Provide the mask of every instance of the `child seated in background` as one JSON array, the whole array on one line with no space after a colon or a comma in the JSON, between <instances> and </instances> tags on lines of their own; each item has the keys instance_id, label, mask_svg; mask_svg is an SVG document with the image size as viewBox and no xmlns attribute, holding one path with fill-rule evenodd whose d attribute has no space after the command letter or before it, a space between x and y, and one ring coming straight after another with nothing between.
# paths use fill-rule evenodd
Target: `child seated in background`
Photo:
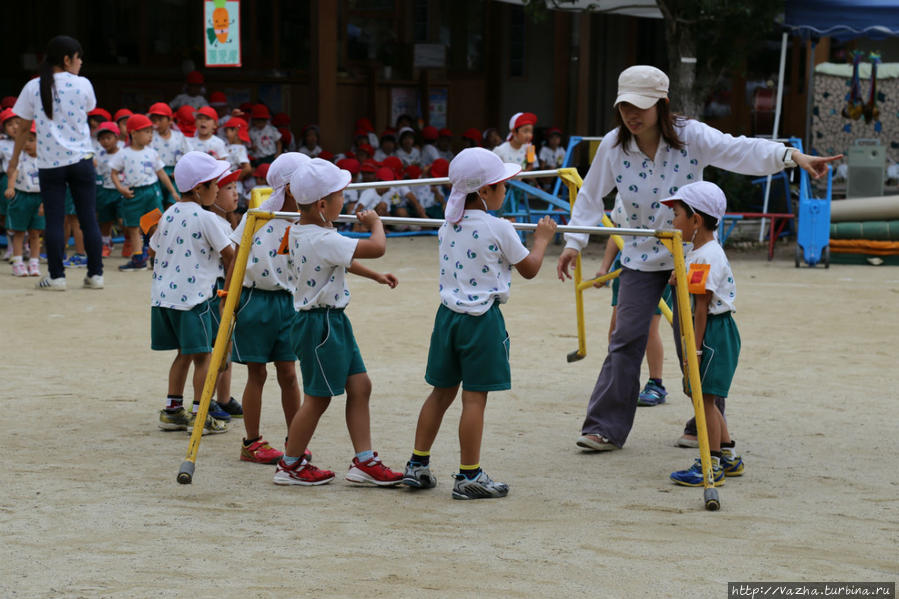
<instances>
[{"instance_id":1,"label":"child seated in background","mask_svg":"<svg viewBox=\"0 0 899 599\"><path fill-rule=\"evenodd\" d=\"M381 134L380 141L380 145L376 150L373 157L375 161L382 162L389 156L395 155L396 147L396 135L394 129L387 129Z\"/></svg>"},{"instance_id":2,"label":"child seated in background","mask_svg":"<svg viewBox=\"0 0 899 599\"><path fill-rule=\"evenodd\" d=\"M255 164L270 163L282 152L281 133L269 123L271 116L268 108L262 104L256 104L253 108L251 114L252 126L249 132L252 144L252 151Z\"/></svg>"},{"instance_id":3,"label":"child seated in background","mask_svg":"<svg viewBox=\"0 0 899 599\"><path fill-rule=\"evenodd\" d=\"M447 128L439 129L439 134L436 145L438 151L439 157L449 161L453 160L454 154L451 148L452 144L452 131Z\"/></svg>"},{"instance_id":4,"label":"child seated in background","mask_svg":"<svg viewBox=\"0 0 899 599\"><path fill-rule=\"evenodd\" d=\"M415 145L415 133L413 129L409 127L405 127L399 131L399 147L396 151L395 155L401 160L404 166L415 165L419 165L421 161L421 154L419 149Z\"/></svg>"},{"instance_id":5,"label":"child seated in background","mask_svg":"<svg viewBox=\"0 0 899 599\"><path fill-rule=\"evenodd\" d=\"M420 205L424 210L427 217L437 219L443 219L446 202L444 193L439 185L417 185L412 188ZM427 168L423 176L426 178L437 178L446 176L446 170L441 170L441 165L446 163L444 159L439 159ZM407 178L421 178L420 169L417 176L414 165L407 168ZM442 174L434 174L434 168L437 164L437 173L444 173Z\"/></svg>"},{"instance_id":6,"label":"child seated in background","mask_svg":"<svg viewBox=\"0 0 899 599\"><path fill-rule=\"evenodd\" d=\"M426 165L431 164L441 156L435 144L439 136L439 132L437 128L433 126L425 126L422 130L423 145L421 149L421 164Z\"/></svg>"},{"instance_id":7,"label":"child seated in background","mask_svg":"<svg viewBox=\"0 0 899 599\"><path fill-rule=\"evenodd\" d=\"M546 143L540 150L539 155L540 169L543 170L557 169L562 167L564 163L566 151L561 145L562 138L560 128L552 127L546 131L547 139Z\"/></svg>"},{"instance_id":8,"label":"child seated in background","mask_svg":"<svg viewBox=\"0 0 899 599\"><path fill-rule=\"evenodd\" d=\"M320 131L318 125L310 124L305 127L302 132L302 143L297 151L306 155L312 158L318 157L321 153L322 149L319 145L319 137Z\"/></svg>"}]
</instances>

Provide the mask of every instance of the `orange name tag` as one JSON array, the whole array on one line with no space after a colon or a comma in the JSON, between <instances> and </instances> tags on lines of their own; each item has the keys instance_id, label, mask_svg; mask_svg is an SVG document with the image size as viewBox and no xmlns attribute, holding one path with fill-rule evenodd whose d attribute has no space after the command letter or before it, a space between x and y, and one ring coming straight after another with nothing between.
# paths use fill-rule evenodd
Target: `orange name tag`
<instances>
[{"instance_id":1,"label":"orange name tag","mask_svg":"<svg viewBox=\"0 0 899 599\"><path fill-rule=\"evenodd\" d=\"M288 227L285 232L278 250L278 254L289 254L289 234L290 228Z\"/></svg>"},{"instance_id":2,"label":"orange name tag","mask_svg":"<svg viewBox=\"0 0 899 599\"><path fill-rule=\"evenodd\" d=\"M158 224L161 219L162 212L157 208L144 214L140 219L140 227L144 234L147 234L152 227Z\"/></svg>"},{"instance_id":3,"label":"orange name tag","mask_svg":"<svg viewBox=\"0 0 899 599\"><path fill-rule=\"evenodd\" d=\"M690 264L689 270L687 274L688 289L691 294L696 294L701 295L706 293L706 283L710 270L710 264Z\"/></svg>"}]
</instances>

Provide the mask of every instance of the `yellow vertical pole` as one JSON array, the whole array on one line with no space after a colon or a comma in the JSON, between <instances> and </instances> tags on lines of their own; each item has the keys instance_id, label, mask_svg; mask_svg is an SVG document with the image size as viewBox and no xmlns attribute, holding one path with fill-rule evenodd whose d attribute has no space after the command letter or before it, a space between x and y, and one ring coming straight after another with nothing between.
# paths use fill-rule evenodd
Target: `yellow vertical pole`
<instances>
[{"instance_id":1,"label":"yellow vertical pole","mask_svg":"<svg viewBox=\"0 0 899 599\"><path fill-rule=\"evenodd\" d=\"M272 217L271 213L255 214L251 212L248 215L233 269L230 284L223 308L210 363L193 428L186 457L179 470L177 481L183 484L191 483L198 451L211 399L216 383L219 369L230 341L233 325L235 308L239 300L253 236L257 229L257 219L260 224Z\"/></svg>"}]
</instances>

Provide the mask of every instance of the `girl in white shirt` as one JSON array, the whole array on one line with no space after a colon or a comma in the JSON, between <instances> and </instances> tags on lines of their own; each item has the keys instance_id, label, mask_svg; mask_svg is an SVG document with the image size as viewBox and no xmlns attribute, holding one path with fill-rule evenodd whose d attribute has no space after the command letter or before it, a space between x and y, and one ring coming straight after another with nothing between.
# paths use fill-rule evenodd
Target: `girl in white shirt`
<instances>
[{"instance_id":1,"label":"girl in white shirt","mask_svg":"<svg viewBox=\"0 0 899 599\"><path fill-rule=\"evenodd\" d=\"M520 165L523 170L536 170L537 164L532 143L537 117L532 113L516 113L509 121L509 134L506 141L493 149L493 152L500 156L503 161Z\"/></svg>"}]
</instances>

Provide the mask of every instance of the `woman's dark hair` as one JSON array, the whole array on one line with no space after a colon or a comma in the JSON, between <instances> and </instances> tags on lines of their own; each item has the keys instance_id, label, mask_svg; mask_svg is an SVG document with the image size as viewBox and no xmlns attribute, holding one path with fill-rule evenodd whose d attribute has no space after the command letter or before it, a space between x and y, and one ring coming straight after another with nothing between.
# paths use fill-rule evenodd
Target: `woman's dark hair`
<instances>
[{"instance_id":1,"label":"woman's dark hair","mask_svg":"<svg viewBox=\"0 0 899 599\"><path fill-rule=\"evenodd\" d=\"M672 149L681 150L684 148L684 142L678 137L675 126L682 126L687 117L671 112L668 100L663 98L656 103L658 119L658 124L661 131L662 138ZM616 145L620 145L627 152L630 141L633 136L630 131L625 125L621 116L620 110L615 106L615 119L619 129Z\"/></svg>"},{"instance_id":2,"label":"woman's dark hair","mask_svg":"<svg viewBox=\"0 0 899 599\"><path fill-rule=\"evenodd\" d=\"M465 206L473 205L480 200L480 196L476 190L475 192L471 192L466 195ZM488 185L490 188L495 190L498 184L498 183Z\"/></svg>"},{"instance_id":3,"label":"woman's dark hair","mask_svg":"<svg viewBox=\"0 0 899 599\"><path fill-rule=\"evenodd\" d=\"M64 68L64 61L65 57L83 56L83 52L80 43L72 37L61 35L51 39L47 46L44 60L40 65L40 94L43 109L48 118L52 119L53 99L53 92L55 85L53 67Z\"/></svg>"},{"instance_id":4,"label":"woman's dark hair","mask_svg":"<svg viewBox=\"0 0 899 599\"><path fill-rule=\"evenodd\" d=\"M713 217L712 216L701 211L695 210L682 200L678 200L678 201L685 211L688 217L697 214L701 217L704 227L709 230L716 230L718 226L718 220Z\"/></svg>"}]
</instances>

